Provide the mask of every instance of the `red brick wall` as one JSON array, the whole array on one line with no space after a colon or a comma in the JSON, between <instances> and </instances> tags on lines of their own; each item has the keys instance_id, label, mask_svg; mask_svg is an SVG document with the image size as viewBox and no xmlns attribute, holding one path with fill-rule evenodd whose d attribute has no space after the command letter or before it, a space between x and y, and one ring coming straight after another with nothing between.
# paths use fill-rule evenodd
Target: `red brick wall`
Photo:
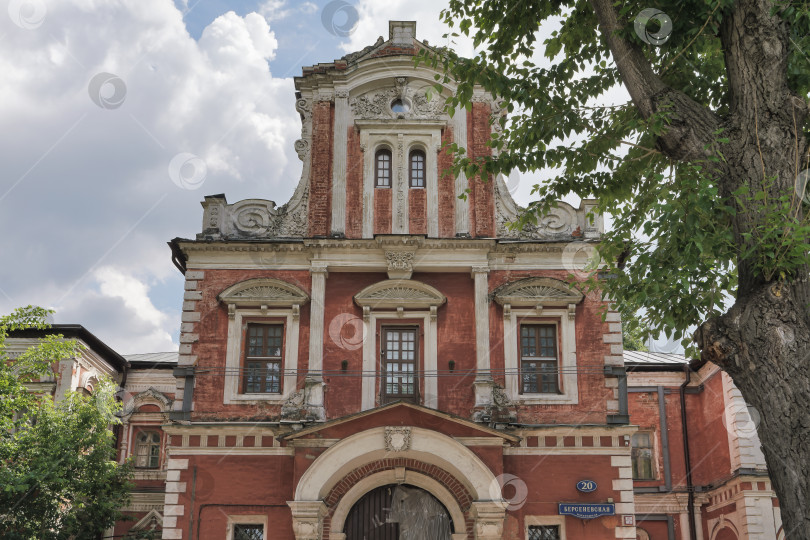
<instances>
[{"instance_id":1,"label":"red brick wall","mask_svg":"<svg viewBox=\"0 0 810 540\"><path fill-rule=\"evenodd\" d=\"M495 237L494 202L494 191L493 178L489 174L483 182L479 176L469 179L470 195L470 230L473 237ZM491 127L489 120L491 106L487 103L473 103L472 108L468 113L468 132L467 151L470 158L474 159L491 155L491 150L486 144L490 137Z\"/></svg>"},{"instance_id":2,"label":"red brick wall","mask_svg":"<svg viewBox=\"0 0 810 540\"><path fill-rule=\"evenodd\" d=\"M456 202L455 189L455 176L449 173L443 174L451 168L453 156L447 149L443 148L439 151L437 163L439 177L438 184L438 209L439 237L447 238L451 238L455 236L455 206ZM453 132L452 128L448 127L442 130L442 145L453 143Z\"/></svg>"},{"instance_id":3,"label":"red brick wall","mask_svg":"<svg viewBox=\"0 0 810 540\"><path fill-rule=\"evenodd\" d=\"M392 228L392 188L374 188L374 226L373 228L374 234L391 234Z\"/></svg>"},{"instance_id":4,"label":"red brick wall","mask_svg":"<svg viewBox=\"0 0 810 540\"><path fill-rule=\"evenodd\" d=\"M693 468L693 481L697 484L706 484L727 476L732 473L727 431L723 421L724 415L724 397L721 372L717 371L704 384L704 390L699 395L686 395L691 460Z\"/></svg>"},{"instance_id":5,"label":"red brick wall","mask_svg":"<svg viewBox=\"0 0 810 540\"><path fill-rule=\"evenodd\" d=\"M331 214L333 143L334 109L333 103L326 101L313 103L312 120L312 141L309 202L309 236L325 236L329 234L331 225Z\"/></svg>"},{"instance_id":6,"label":"red brick wall","mask_svg":"<svg viewBox=\"0 0 810 540\"><path fill-rule=\"evenodd\" d=\"M309 292L311 279L307 271L208 270L197 288L203 293L196 307L203 315L195 330L200 334L199 342L193 344L192 353L198 356L198 366L202 371L196 379L194 419L234 417L239 418L265 417L279 414L278 406L223 405L225 376L221 370L225 365L228 320L226 307L217 302L216 296L229 286L249 278L274 277L290 282ZM362 356L362 310L353 303L353 296L366 287L387 278L385 274L332 272L327 279L324 327L324 368L327 372L325 403L330 419L360 411ZM476 367L474 309L474 282L468 273L414 273L413 279L427 283L447 296L448 302L438 310L438 369L445 373L438 379L438 409L469 418L474 404L473 384ZM606 387L602 367L610 347L601 341L608 324L602 322L599 309L602 304L587 299L577 307L576 339L577 344L579 404L523 407L519 412L521 421L531 423L551 423L569 415L584 423L602 423L605 419L607 399L612 399L612 391ZM493 302L490 306L490 361L497 381L504 383L503 330L502 307ZM299 334L298 389L303 385L303 375L308 366L309 324L310 305L301 307ZM566 271L493 271L488 279L490 292L507 281L538 275L567 279ZM451 359L454 363L453 373L449 373ZM342 364L344 359L348 363L344 372Z\"/></svg>"},{"instance_id":7,"label":"red brick wall","mask_svg":"<svg viewBox=\"0 0 810 540\"><path fill-rule=\"evenodd\" d=\"M617 477L617 469L611 467L610 456L597 455L583 456L536 455L518 456L506 455L504 459L504 472L518 477L525 484L528 491L525 502L520 508L511 508L518 506L516 499L510 499L516 493L505 488L503 495L508 500L512 500L512 507L507 510L503 538L521 540L525 538L524 516L558 516L558 502L596 503L605 502L608 497L618 502L620 493L612 490L612 480ZM570 540L606 540L615 538L615 527L619 525L620 516L606 516L591 520L582 520L568 516L566 520L566 538ZM597 491L587 494L576 491L576 483L585 478L596 481L598 485Z\"/></svg>"},{"instance_id":8,"label":"red brick wall","mask_svg":"<svg viewBox=\"0 0 810 540\"><path fill-rule=\"evenodd\" d=\"M189 469L181 471L180 482L186 482L187 490L179 495L179 503L185 506L183 516L178 517L177 526L183 530L183 538L192 538L189 534L189 516L194 518L194 538L226 538L227 515L267 515L272 539L294 540L291 511L286 501L293 499L292 459L288 456L240 456L227 454L223 456L189 456ZM194 506L191 507L191 492L194 484ZM196 483L192 480L196 466Z\"/></svg>"},{"instance_id":9,"label":"red brick wall","mask_svg":"<svg viewBox=\"0 0 810 540\"><path fill-rule=\"evenodd\" d=\"M236 270L218 270L206 269L204 279L198 282L198 290L202 292L202 299L197 302L196 310L202 314L195 331L199 334L199 342L192 344L192 354L197 355L197 365L201 372L195 378L193 421L209 418L248 418L255 417L266 419L268 414L278 414L281 408L277 406L272 407L251 405L223 405L225 377L223 370L226 360L228 321L227 308L215 298L218 294L233 284L252 278L271 277L289 282L301 288L309 294L311 290L311 278L308 271ZM300 314L298 369L302 372L308 368L310 303L301 307ZM303 374L298 379L298 388L303 384ZM204 368L213 368L206 372Z\"/></svg>"},{"instance_id":10,"label":"red brick wall","mask_svg":"<svg viewBox=\"0 0 810 540\"><path fill-rule=\"evenodd\" d=\"M425 189L409 189L409 234L427 234L427 202Z\"/></svg>"},{"instance_id":11,"label":"red brick wall","mask_svg":"<svg viewBox=\"0 0 810 540\"><path fill-rule=\"evenodd\" d=\"M362 234L363 199L364 165L364 155L360 145L359 131L351 126L348 130L347 149L346 194L346 223L345 234L347 238L361 238Z\"/></svg>"},{"instance_id":12,"label":"red brick wall","mask_svg":"<svg viewBox=\"0 0 810 540\"><path fill-rule=\"evenodd\" d=\"M603 343L603 335L609 331L608 323L602 321L600 309L605 305L600 301L593 301L589 295L577 306L575 331L579 403L575 405L558 405L521 407L518 414L522 423L550 423L559 422L562 417L576 418L577 423L604 423L607 414L606 399L613 399L612 390L605 387L605 378L603 372L605 356L610 354L610 345ZM493 301L490 305L490 363L497 381L504 384L504 341L503 308ZM491 271L489 277L489 288L490 292L505 283L532 276L545 276L568 281L568 271Z\"/></svg>"}]
</instances>

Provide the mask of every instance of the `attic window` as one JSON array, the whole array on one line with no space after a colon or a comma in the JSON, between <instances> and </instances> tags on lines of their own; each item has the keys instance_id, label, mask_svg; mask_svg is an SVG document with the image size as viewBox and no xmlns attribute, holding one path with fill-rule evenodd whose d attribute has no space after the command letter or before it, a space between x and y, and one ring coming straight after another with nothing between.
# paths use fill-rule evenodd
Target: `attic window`
<instances>
[{"instance_id":1,"label":"attic window","mask_svg":"<svg viewBox=\"0 0 810 540\"><path fill-rule=\"evenodd\" d=\"M392 112L397 113L407 113L410 108L408 104L401 99L395 99L391 104L391 108Z\"/></svg>"}]
</instances>

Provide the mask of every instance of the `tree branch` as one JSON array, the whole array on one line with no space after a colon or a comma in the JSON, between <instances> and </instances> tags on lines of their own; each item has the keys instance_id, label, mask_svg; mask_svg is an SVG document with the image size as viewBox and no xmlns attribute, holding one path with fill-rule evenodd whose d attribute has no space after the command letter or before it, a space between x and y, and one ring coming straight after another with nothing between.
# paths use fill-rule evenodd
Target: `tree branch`
<instances>
[{"instance_id":1,"label":"tree branch","mask_svg":"<svg viewBox=\"0 0 810 540\"><path fill-rule=\"evenodd\" d=\"M685 94L667 86L653 70L651 65L640 49L617 34L621 28L612 0L589 0L596 14L601 32L612 54L622 79L635 105L645 119L662 110L670 111L669 118L670 122L666 130L659 138L658 144L662 152L670 158L680 161L686 161L706 158L710 154L705 148L714 142L716 130L720 127L720 120L713 112L690 98Z\"/></svg>"}]
</instances>

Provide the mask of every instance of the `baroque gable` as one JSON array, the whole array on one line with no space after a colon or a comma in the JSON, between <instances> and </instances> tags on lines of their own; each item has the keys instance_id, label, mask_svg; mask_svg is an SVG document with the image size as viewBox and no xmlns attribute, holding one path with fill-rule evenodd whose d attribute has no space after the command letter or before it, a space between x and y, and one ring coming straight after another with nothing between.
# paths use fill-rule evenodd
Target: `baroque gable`
<instances>
[{"instance_id":1,"label":"baroque gable","mask_svg":"<svg viewBox=\"0 0 810 540\"><path fill-rule=\"evenodd\" d=\"M495 290L492 296L499 305L526 306L534 307L539 305L562 306L578 303L585 297L580 291L559 280L541 277L542 278L528 278L505 284Z\"/></svg>"},{"instance_id":2,"label":"baroque gable","mask_svg":"<svg viewBox=\"0 0 810 540\"><path fill-rule=\"evenodd\" d=\"M222 302L229 305L248 306L288 306L305 304L309 299L307 293L295 285L278 279L270 278L256 278L237 283L228 288L218 295L218 299Z\"/></svg>"},{"instance_id":3,"label":"baroque gable","mask_svg":"<svg viewBox=\"0 0 810 540\"><path fill-rule=\"evenodd\" d=\"M361 307L373 309L416 308L434 308L446 303L446 297L432 286L413 280L407 280L391 279L374 284L364 289L355 296L355 302Z\"/></svg>"}]
</instances>

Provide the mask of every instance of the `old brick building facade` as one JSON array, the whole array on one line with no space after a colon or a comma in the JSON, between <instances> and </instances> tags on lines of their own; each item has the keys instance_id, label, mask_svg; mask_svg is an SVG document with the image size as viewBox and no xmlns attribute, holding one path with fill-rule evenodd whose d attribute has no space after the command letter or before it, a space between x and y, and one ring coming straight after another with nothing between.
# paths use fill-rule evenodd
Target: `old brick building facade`
<instances>
[{"instance_id":1,"label":"old brick building facade","mask_svg":"<svg viewBox=\"0 0 810 540\"><path fill-rule=\"evenodd\" d=\"M169 245L186 280L178 361L145 354L125 382L131 405L120 439L121 460L134 455L139 466L138 491L132 509L140 528L160 527L163 538L210 539L539 539L689 538L689 501L695 506L696 539L771 538L744 526L756 508L761 516L774 498L760 464L717 427L734 387L712 367L702 366L680 393L681 364L638 365L626 376L620 318L600 296L579 291L577 266L601 235L603 222L589 199L576 208L562 202L535 226L516 231L506 227L518 211L502 178L454 178L443 173L452 161L442 145L454 142L480 157L501 109L493 98L476 89L472 107L448 116L433 89L435 71L414 65L413 54L426 45L415 38L415 22L393 22L387 39L334 62L308 67L295 81L303 135L294 145L303 164L300 183L287 205L256 199L229 203L223 195L205 197L202 232L194 239L174 239ZM685 394L693 427L693 477L686 483L678 399ZM123 536L134 523L120 523L109 536ZM706 488L690 498L687 486Z\"/></svg>"}]
</instances>

